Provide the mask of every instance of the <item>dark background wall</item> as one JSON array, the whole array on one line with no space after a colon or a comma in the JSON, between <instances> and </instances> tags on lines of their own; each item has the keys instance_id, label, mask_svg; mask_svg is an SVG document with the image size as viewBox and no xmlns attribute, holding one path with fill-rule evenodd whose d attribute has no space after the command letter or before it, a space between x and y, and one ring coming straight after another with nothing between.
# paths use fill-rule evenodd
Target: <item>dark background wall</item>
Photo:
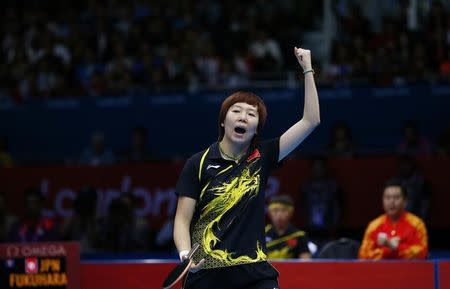
<instances>
[{"instance_id":1,"label":"dark background wall","mask_svg":"<svg viewBox=\"0 0 450 289\"><path fill-rule=\"evenodd\" d=\"M94 99L89 98L50 100L0 108L0 135L8 136L10 149L18 160L49 160L77 159L82 150L89 145L90 137L93 132L99 130L105 132L107 144L117 151L129 146L131 129L136 126L145 126L149 133L149 144L156 158L167 158L173 156L185 157L203 148L216 139L217 133L217 118L221 101L230 93L222 92L209 93L158 95L134 95L121 97ZM434 142L444 128L450 126L450 87L424 86L410 86L393 88L319 88L322 124L298 150L306 153L319 151L325 148L328 142L330 129L337 121L344 120L350 125L355 142L361 151L376 153L394 151L402 136L402 127L405 121L411 119L416 120L422 133ZM303 88L293 89L265 90L257 91L267 104L269 113L268 121L264 131L264 136L271 137L279 135L298 119L302 113Z\"/></svg>"}]
</instances>

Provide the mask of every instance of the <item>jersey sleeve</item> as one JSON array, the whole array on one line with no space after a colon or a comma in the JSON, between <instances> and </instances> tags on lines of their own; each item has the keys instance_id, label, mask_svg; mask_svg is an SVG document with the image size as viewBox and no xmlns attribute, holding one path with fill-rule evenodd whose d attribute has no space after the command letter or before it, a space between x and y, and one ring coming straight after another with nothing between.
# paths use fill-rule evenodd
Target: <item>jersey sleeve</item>
<instances>
[{"instance_id":1,"label":"jersey sleeve","mask_svg":"<svg viewBox=\"0 0 450 289\"><path fill-rule=\"evenodd\" d=\"M398 252L399 256L404 259L423 259L427 258L428 254L428 243L427 232L426 227L423 221L417 219L412 225L414 226L414 233L409 239L405 240L399 245Z\"/></svg>"},{"instance_id":2,"label":"jersey sleeve","mask_svg":"<svg viewBox=\"0 0 450 289\"><path fill-rule=\"evenodd\" d=\"M280 138L274 138L272 139L266 140L262 142L260 146L262 154L264 158L265 162L269 169L273 169L279 167L279 162L278 162L280 150L279 142L280 144Z\"/></svg>"},{"instance_id":3,"label":"jersey sleeve","mask_svg":"<svg viewBox=\"0 0 450 289\"><path fill-rule=\"evenodd\" d=\"M199 161L196 157L192 157L187 160L179 176L176 186L175 192L177 196L181 196L188 197L193 199L198 200L200 192L200 183L198 175L199 175Z\"/></svg>"}]
</instances>

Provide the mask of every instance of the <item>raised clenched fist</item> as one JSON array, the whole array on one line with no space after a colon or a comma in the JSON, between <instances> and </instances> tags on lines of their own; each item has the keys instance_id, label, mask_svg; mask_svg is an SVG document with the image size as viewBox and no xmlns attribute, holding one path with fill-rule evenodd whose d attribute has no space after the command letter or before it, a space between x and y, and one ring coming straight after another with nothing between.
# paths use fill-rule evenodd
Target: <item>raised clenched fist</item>
<instances>
[{"instance_id":1,"label":"raised clenched fist","mask_svg":"<svg viewBox=\"0 0 450 289\"><path fill-rule=\"evenodd\" d=\"M305 49L294 47L294 53L299 63L303 70L304 71L312 69L311 58L311 51Z\"/></svg>"}]
</instances>

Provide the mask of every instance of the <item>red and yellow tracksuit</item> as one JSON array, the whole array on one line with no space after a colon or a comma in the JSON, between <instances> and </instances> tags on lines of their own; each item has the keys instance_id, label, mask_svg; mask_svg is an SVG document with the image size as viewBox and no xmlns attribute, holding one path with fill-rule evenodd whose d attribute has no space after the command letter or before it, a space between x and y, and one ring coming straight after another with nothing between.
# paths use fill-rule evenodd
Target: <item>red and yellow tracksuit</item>
<instances>
[{"instance_id":1,"label":"red and yellow tracksuit","mask_svg":"<svg viewBox=\"0 0 450 289\"><path fill-rule=\"evenodd\" d=\"M403 212L397 221L394 221L385 214L370 222L366 230L362 244L359 251L359 258L364 259L423 259L427 257L428 253L428 244L426 227L424 223L420 218L413 214L408 212ZM387 234L388 238L396 237L400 238L399 244L396 249L392 249L386 246L379 246L377 243L377 238L379 233L383 233Z\"/></svg>"}]
</instances>

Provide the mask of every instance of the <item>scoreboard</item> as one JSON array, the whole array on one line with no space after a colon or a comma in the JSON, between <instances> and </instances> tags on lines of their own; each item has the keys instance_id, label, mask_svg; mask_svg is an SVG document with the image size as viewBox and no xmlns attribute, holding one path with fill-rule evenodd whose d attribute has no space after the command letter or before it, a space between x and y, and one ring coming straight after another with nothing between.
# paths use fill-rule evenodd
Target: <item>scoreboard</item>
<instances>
[{"instance_id":1,"label":"scoreboard","mask_svg":"<svg viewBox=\"0 0 450 289\"><path fill-rule=\"evenodd\" d=\"M79 249L79 244L75 242L60 242L56 243L40 243L18 244L12 243L0 245L0 288L11 289L16 288L69 289L79 289L80 280L79 279L80 266Z\"/></svg>"}]
</instances>

